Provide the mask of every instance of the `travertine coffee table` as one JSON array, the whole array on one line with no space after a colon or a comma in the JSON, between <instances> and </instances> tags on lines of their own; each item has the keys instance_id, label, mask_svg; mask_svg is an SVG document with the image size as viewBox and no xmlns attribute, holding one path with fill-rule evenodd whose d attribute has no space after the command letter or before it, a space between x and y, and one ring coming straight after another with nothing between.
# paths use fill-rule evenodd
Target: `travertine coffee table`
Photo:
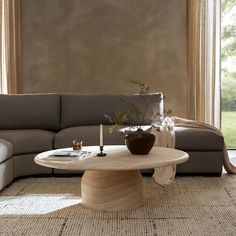
<instances>
[{"instance_id":1,"label":"travertine coffee table","mask_svg":"<svg viewBox=\"0 0 236 236\"><path fill-rule=\"evenodd\" d=\"M143 180L139 170L144 169L149 169L164 166L182 163L188 160L188 154L182 151L174 149L158 147L153 147L148 155L134 155L130 153L125 145L112 145L103 147L108 156L103 157L96 157L99 150L99 146L87 146L83 147L83 151L87 151L91 152L85 159L79 160L79 158L71 159L73 158L66 159L66 157L53 159L50 156L57 151L62 150L72 150L71 148L67 149L61 149L53 150L41 153L35 157L35 162L40 165L52 168L74 170L84 170L81 183L82 205L89 208L105 210L125 210L139 208L143 203Z\"/></svg>"}]
</instances>

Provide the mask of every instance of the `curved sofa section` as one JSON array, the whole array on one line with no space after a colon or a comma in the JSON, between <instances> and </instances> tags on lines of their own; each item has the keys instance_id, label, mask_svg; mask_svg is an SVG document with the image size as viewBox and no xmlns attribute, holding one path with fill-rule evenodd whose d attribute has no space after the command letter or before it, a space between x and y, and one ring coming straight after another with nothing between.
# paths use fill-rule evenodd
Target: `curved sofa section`
<instances>
[{"instance_id":1,"label":"curved sofa section","mask_svg":"<svg viewBox=\"0 0 236 236\"><path fill-rule=\"evenodd\" d=\"M84 145L99 145L99 125L104 123L104 142L106 145L113 144L124 144L124 138L120 133L109 133L109 123L104 116L106 114L113 116L117 112L127 111L127 104L133 103L141 109L145 108L145 101L141 95L91 95L69 94L32 94L30 95L0 95L0 107L1 111L0 120L0 190L15 178L25 176L40 174L50 174L54 173L58 174L77 173L73 171L51 169L34 164L34 158L38 153L49 150L59 148L71 147L74 139L82 140ZM220 175L222 170L223 154L223 146L224 142L223 137L211 131L198 129L186 128L176 128L176 148L184 150L190 155L189 161L177 166L177 173L217 174ZM147 112L147 119L142 125L149 124L151 120L156 119L157 122L163 115L163 97L161 93L155 93L148 96L151 102ZM153 114L158 114L158 116L153 117Z\"/></svg>"},{"instance_id":2,"label":"curved sofa section","mask_svg":"<svg viewBox=\"0 0 236 236\"><path fill-rule=\"evenodd\" d=\"M13 161L12 157L13 151L13 144L10 142L6 140L2 139L0 139L0 189L4 188L6 185L12 181L14 177L13 170Z\"/></svg>"}]
</instances>

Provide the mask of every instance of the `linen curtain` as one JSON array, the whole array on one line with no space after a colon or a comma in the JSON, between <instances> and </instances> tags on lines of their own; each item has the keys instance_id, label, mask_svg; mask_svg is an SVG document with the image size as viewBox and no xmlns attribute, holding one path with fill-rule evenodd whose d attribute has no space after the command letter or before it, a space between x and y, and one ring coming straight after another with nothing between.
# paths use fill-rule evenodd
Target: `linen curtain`
<instances>
[{"instance_id":1,"label":"linen curtain","mask_svg":"<svg viewBox=\"0 0 236 236\"><path fill-rule=\"evenodd\" d=\"M188 60L187 83L188 95L187 104L188 118L190 119L208 123L218 128L220 127L220 0L187 0L188 34Z\"/></svg>"},{"instance_id":2,"label":"linen curtain","mask_svg":"<svg viewBox=\"0 0 236 236\"><path fill-rule=\"evenodd\" d=\"M1 41L0 48L1 60L0 67L1 71L0 76L0 93L6 93L10 94L14 93L18 93L19 89L20 64L20 0L0 0L0 25L1 23L0 29Z\"/></svg>"}]
</instances>

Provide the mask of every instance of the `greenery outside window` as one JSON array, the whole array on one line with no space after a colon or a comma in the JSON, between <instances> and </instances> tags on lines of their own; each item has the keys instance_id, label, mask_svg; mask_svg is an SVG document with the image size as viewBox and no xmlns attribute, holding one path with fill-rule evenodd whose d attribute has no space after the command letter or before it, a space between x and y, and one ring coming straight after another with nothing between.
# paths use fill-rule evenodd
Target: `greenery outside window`
<instances>
[{"instance_id":1,"label":"greenery outside window","mask_svg":"<svg viewBox=\"0 0 236 236\"><path fill-rule=\"evenodd\" d=\"M221 125L223 133L225 137L227 148L236 148L236 0L222 0L221 3L221 71L222 101L221 99L222 105L221 104L222 113L222 123Z\"/></svg>"}]
</instances>

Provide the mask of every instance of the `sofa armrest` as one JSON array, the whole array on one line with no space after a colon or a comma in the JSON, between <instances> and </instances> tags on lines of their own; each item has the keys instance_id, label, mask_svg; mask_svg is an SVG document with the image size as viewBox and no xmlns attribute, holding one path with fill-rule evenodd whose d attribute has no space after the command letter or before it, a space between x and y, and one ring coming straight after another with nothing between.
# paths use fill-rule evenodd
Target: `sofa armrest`
<instances>
[{"instance_id":1,"label":"sofa armrest","mask_svg":"<svg viewBox=\"0 0 236 236\"><path fill-rule=\"evenodd\" d=\"M13 155L13 144L10 142L6 140L2 139L0 139L0 163L4 162L6 160Z\"/></svg>"}]
</instances>

